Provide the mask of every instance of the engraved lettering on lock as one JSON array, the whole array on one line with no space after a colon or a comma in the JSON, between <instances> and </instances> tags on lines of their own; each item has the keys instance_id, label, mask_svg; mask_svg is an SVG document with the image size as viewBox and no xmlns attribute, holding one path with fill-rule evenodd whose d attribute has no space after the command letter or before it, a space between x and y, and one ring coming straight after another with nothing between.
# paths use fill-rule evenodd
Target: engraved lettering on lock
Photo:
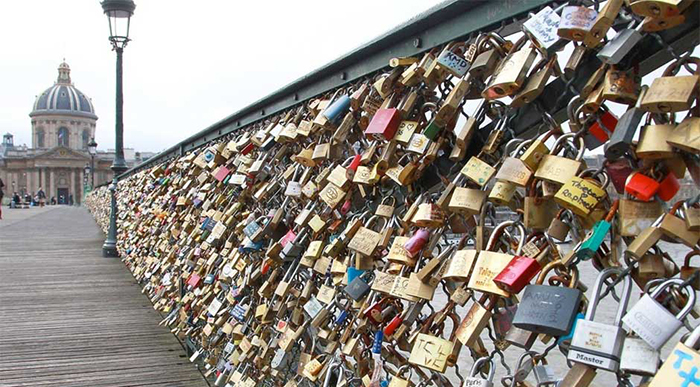
<instances>
[{"instance_id":1,"label":"engraved lettering on lock","mask_svg":"<svg viewBox=\"0 0 700 387\"><path fill-rule=\"evenodd\" d=\"M633 316L640 325L645 328L647 332L654 336L658 336L662 334L662 329L651 319L646 316L642 312L636 311Z\"/></svg>"},{"instance_id":2,"label":"engraved lettering on lock","mask_svg":"<svg viewBox=\"0 0 700 387\"><path fill-rule=\"evenodd\" d=\"M576 353L576 360L581 360L582 362L586 362L598 364L602 365L603 364L603 360L597 359L599 358L592 357L582 353Z\"/></svg>"}]
</instances>

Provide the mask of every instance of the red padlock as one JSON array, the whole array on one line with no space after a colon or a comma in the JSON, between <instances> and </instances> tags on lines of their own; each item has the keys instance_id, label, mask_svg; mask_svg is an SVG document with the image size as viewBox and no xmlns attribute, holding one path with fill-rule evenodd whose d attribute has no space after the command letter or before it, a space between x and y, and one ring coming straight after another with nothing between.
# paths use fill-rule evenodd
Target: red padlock
<instances>
[{"instance_id":1,"label":"red padlock","mask_svg":"<svg viewBox=\"0 0 700 387\"><path fill-rule=\"evenodd\" d=\"M376 325L382 324L383 317L382 313L383 309L383 305L387 300L387 298L384 298L375 302L365 309L362 314L372 323Z\"/></svg>"},{"instance_id":2,"label":"red padlock","mask_svg":"<svg viewBox=\"0 0 700 387\"><path fill-rule=\"evenodd\" d=\"M670 172L659 182L659 186L657 190L657 194L661 200L665 201L669 201L677 194L680 189L680 183L674 173Z\"/></svg>"},{"instance_id":3,"label":"red padlock","mask_svg":"<svg viewBox=\"0 0 700 387\"><path fill-rule=\"evenodd\" d=\"M195 288L199 285L201 281L201 277L200 276L196 274L192 274L189 278L187 282L187 285L193 288Z\"/></svg>"},{"instance_id":4,"label":"red padlock","mask_svg":"<svg viewBox=\"0 0 700 387\"><path fill-rule=\"evenodd\" d=\"M498 287L510 293L515 294L519 293L534 277L542 268L539 262L534 258L523 255L516 255L493 280ZM545 245L540 248L542 249L548 248L543 234L534 234L527 243L545 241Z\"/></svg>"},{"instance_id":5,"label":"red padlock","mask_svg":"<svg viewBox=\"0 0 700 387\"><path fill-rule=\"evenodd\" d=\"M246 155L250 153L255 147L256 146L252 143L250 143L244 147L241 151L240 153L243 155Z\"/></svg>"},{"instance_id":6,"label":"red padlock","mask_svg":"<svg viewBox=\"0 0 700 387\"><path fill-rule=\"evenodd\" d=\"M660 184L654 179L639 172L634 172L629 176L625 185L625 192L642 201L650 201L658 191Z\"/></svg>"},{"instance_id":7,"label":"red padlock","mask_svg":"<svg viewBox=\"0 0 700 387\"><path fill-rule=\"evenodd\" d=\"M403 321L402 315L398 314L387 324L383 331L385 337L389 338L401 324Z\"/></svg>"},{"instance_id":8,"label":"red padlock","mask_svg":"<svg viewBox=\"0 0 700 387\"><path fill-rule=\"evenodd\" d=\"M355 174L357 169L360 165L362 157L359 154L352 157L348 166L346 169L346 178L349 180L353 180Z\"/></svg>"},{"instance_id":9,"label":"red padlock","mask_svg":"<svg viewBox=\"0 0 700 387\"><path fill-rule=\"evenodd\" d=\"M605 110L603 114L589 127L589 133L592 135L602 143L609 141L609 136L608 132L613 133L618 122L618 118L612 113L608 110ZM605 127L601 127L601 122L602 124Z\"/></svg>"},{"instance_id":10,"label":"red padlock","mask_svg":"<svg viewBox=\"0 0 700 387\"><path fill-rule=\"evenodd\" d=\"M403 246L406 251L411 257L415 257L422 249L428 241L430 236L428 231L422 227L421 229L417 230L415 234L407 241L405 242Z\"/></svg>"},{"instance_id":11,"label":"red padlock","mask_svg":"<svg viewBox=\"0 0 700 387\"><path fill-rule=\"evenodd\" d=\"M399 110L395 108L390 108L388 109L379 109L374 115L365 132L366 136L376 139L384 139L388 141L392 140L399 126L401 119Z\"/></svg>"}]
</instances>

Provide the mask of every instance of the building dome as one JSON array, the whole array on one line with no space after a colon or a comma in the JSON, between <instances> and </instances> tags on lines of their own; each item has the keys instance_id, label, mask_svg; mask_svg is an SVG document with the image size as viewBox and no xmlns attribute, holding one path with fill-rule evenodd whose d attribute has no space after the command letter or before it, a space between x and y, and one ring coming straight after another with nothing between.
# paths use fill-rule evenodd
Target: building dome
<instances>
[{"instance_id":1,"label":"building dome","mask_svg":"<svg viewBox=\"0 0 700 387\"><path fill-rule=\"evenodd\" d=\"M34 104L30 117L45 114L71 115L76 116L97 119L91 100L83 93L73 86L70 76L70 68L65 61L58 66L58 78L55 84L38 96Z\"/></svg>"}]
</instances>

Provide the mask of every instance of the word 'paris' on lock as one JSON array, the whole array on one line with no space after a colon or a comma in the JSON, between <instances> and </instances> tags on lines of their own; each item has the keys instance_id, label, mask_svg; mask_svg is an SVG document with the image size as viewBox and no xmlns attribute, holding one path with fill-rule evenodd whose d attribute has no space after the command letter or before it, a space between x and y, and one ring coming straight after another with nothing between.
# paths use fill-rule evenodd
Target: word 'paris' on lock
<instances>
[{"instance_id":1,"label":"word 'paris' on lock","mask_svg":"<svg viewBox=\"0 0 700 387\"><path fill-rule=\"evenodd\" d=\"M117 241L122 260L163 318L163 324L193 352L191 359L215 386L368 386L372 387L493 386L497 374L504 385L570 386L607 385L691 386L700 384L696 294L700 286L700 103L700 60L692 56L699 4L689 0L612 0L553 2L449 2L406 28L420 27L421 36L389 50L374 43L313 74L284 89L296 97L262 100L249 110L259 115L223 121L177 147L120 176L117 188ZM101 226L108 227L111 189L101 186L84 200ZM462 13L488 22L488 30L459 29ZM404 28L382 39L403 41Z\"/></svg>"}]
</instances>

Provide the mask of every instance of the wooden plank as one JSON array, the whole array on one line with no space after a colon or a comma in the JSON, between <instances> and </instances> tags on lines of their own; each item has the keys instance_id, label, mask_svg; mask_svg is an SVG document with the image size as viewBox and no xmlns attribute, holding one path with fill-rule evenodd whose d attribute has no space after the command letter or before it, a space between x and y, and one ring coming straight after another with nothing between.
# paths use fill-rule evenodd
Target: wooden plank
<instances>
[{"instance_id":1,"label":"wooden plank","mask_svg":"<svg viewBox=\"0 0 700 387\"><path fill-rule=\"evenodd\" d=\"M103 258L101 254L102 234L85 209L72 207L58 206L44 209L32 209L14 213L11 223L0 222L0 320L3 324L0 333L0 387L29 386L114 387L125 386L208 386L200 372L188 359L183 348L167 327L157 325L162 319L119 259Z\"/></svg>"}]
</instances>

